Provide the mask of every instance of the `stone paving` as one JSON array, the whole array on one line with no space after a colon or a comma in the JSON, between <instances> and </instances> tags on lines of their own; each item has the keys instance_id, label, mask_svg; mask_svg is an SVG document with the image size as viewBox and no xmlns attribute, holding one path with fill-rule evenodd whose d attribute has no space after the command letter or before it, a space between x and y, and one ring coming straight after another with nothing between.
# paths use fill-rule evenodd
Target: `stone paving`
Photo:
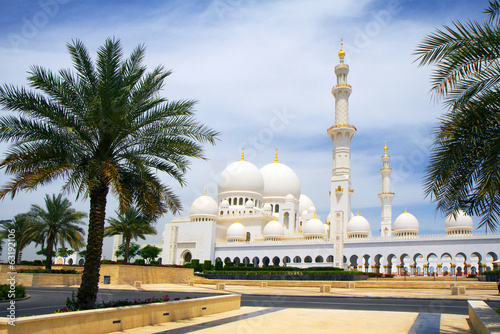
<instances>
[{"instance_id":1,"label":"stone paving","mask_svg":"<svg viewBox=\"0 0 500 334\"><path fill-rule=\"evenodd\" d=\"M304 333L312 332L321 333L470 333L466 315L438 314L428 314L404 312L364 311L286 308L243 307L238 310L175 322L128 330L120 333L140 334L147 333L168 333L172 334L185 333ZM192 287L185 284L148 284L141 287L146 290L164 290L182 292L201 292L279 295L329 296L388 298L410 298L500 300L500 296L495 288L482 289L466 290L466 295L451 295L450 289L366 288L332 288L330 293L320 293L318 287L278 287L274 286L262 288L258 286L226 285L226 291L216 290L215 284L196 284ZM131 286L112 285L105 288L135 289ZM430 322L426 316L435 317Z\"/></svg>"}]
</instances>

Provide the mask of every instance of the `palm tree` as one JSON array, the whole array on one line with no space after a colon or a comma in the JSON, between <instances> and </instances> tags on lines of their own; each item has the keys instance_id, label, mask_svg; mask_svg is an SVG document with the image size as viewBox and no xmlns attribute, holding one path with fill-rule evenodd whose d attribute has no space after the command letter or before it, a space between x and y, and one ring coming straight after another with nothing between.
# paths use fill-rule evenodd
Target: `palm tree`
<instances>
[{"instance_id":1,"label":"palm tree","mask_svg":"<svg viewBox=\"0 0 500 334\"><path fill-rule=\"evenodd\" d=\"M7 240L9 235L14 234L15 245L15 263L18 264L20 260L20 255L23 249L27 246L34 241L38 233L38 231L30 221L25 214L21 214L15 216L13 220L2 221L1 225L0 236L3 239Z\"/></svg>"},{"instance_id":2,"label":"palm tree","mask_svg":"<svg viewBox=\"0 0 500 334\"><path fill-rule=\"evenodd\" d=\"M164 172L185 186L185 173L189 165L189 158L204 159L202 147L203 142L214 144L218 133L195 120L193 100L171 101L158 95L165 79L171 72L159 65L149 73L143 63L145 47L141 45L136 48L128 59L124 59L120 41L116 39L107 39L97 52L97 60L93 61L83 43L78 39L67 45L76 74L69 70L61 70L56 74L38 66L33 66L28 79L33 91L8 85L0 86L0 104L5 110L19 112L19 116L5 116L0 119L0 140L8 140L13 143L6 158L0 164L7 174L14 174L14 179L0 189L0 199L9 194L13 197L19 191L32 189L56 179L66 180L63 190L76 192L78 196L90 199L89 224L85 263L81 285L77 295L79 309L94 308L97 295L104 229L107 195L109 191L118 197L120 211L124 212L127 207L134 205L155 218L169 210L175 214L181 207L179 199L170 188L163 183L157 172Z\"/></svg>"},{"instance_id":3,"label":"palm tree","mask_svg":"<svg viewBox=\"0 0 500 334\"><path fill-rule=\"evenodd\" d=\"M150 216L140 211L134 207L129 207L124 213L116 212L118 218L111 218L107 219L109 226L105 227L103 236L108 237L120 234L123 236L124 248L124 261L128 263L129 255L129 247L131 239L138 240L138 238L145 240L145 235L157 234L157 229L150 225L154 224L154 219Z\"/></svg>"},{"instance_id":4,"label":"palm tree","mask_svg":"<svg viewBox=\"0 0 500 334\"><path fill-rule=\"evenodd\" d=\"M77 211L71 208L71 203L68 199L64 198L60 195L45 196L45 209L37 205L33 205L28 215L35 226L37 232L46 242L46 258L45 269L51 269L52 261L54 250L59 243L64 249L67 242L73 248L77 250L84 245L84 229L77 225L83 225L82 219L88 216L86 213Z\"/></svg>"},{"instance_id":5,"label":"palm tree","mask_svg":"<svg viewBox=\"0 0 500 334\"><path fill-rule=\"evenodd\" d=\"M455 22L452 27L447 26L426 37L417 47L416 54L420 65L436 65L432 78L432 92L436 98L444 98L444 104L447 110L435 131L435 139L424 181L426 195L437 201L437 208L447 215L451 213L456 214L460 210L483 217L479 225L495 231L500 213L500 50L500 1L489 1L489 8L485 11L488 15L487 20L481 23L470 21L466 24Z\"/></svg>"}]
</instances>

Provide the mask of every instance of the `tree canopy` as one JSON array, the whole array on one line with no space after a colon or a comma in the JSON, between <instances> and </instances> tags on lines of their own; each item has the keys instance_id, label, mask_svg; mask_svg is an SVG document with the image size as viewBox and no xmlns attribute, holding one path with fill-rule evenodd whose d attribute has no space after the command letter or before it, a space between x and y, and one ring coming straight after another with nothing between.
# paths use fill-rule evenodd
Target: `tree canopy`
<instances>
[{"instance_id":1,"label":"tree canopy","mask_svg":"<svg viewBox=\"0 0 500 334\"><path fill-rule=\"evenodd\" d=\"M437 202L437 208L445 214L457 214L459 210L482 217L479 226L487 226L494 231L499 222L500 208L500 26L500 4L498 0L489 1L489 6L486 10L487 17L484 22L470 21L466 23L456 22L427 36L418 46L416 50L417 60L421 66L428 65L435 65L432 77L432 93L436 99L443 99L446 110L434 132L435 138L424 182L426 194Z\"/></svg>"}]
</instances>

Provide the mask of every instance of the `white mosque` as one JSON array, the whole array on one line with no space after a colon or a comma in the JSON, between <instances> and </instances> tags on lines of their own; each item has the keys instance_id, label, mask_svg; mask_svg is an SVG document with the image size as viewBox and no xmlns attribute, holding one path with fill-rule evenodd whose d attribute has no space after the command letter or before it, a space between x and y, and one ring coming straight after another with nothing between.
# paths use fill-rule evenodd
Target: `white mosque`
<instances>
[{"instance_id":1,"label":"white mosque","mask_svg":"<svg viewBox=\"0 0 500 334\"><path fill-rule=\"evenodd\" d=\"M301 192L300 180L292 169L278 160L277 152L273 162L261 168L245 160L243 152L240 160L232 163L221 173L218 183L218 194L216 199L204 194L192 203L188 217L174 218L171 223L166 223L162 238L162 263L182 264L193 259L241 263L252 263L257 266L288 265L297 267L330 266L369 272L401 274L405 271L411 275L429 274L448 275L477 273L489 269L497 268L496 262L500 253L500 233L473 233L473 219L462 212L455 217L449 217L444 221L445 233L436 235L420 235L418 218L406 211L392 221L392 200L395 195L390 188L390 173L388 149L385 144L382 160L382 191L378 196L381 202L380 236L373 236L368 219L351 213L351 197L353 193L350 171L350 143L357 130L349 121L348 99L353 88L346 83L349 67L344 61L345 53L341 45L339 54L340 62L335 68L337 81L331 92L335 99L335 124L326 130L333 143L332 172L330 198L330 212L324 223L317 216L313 201Z\"/></svg>"}]
</instances>

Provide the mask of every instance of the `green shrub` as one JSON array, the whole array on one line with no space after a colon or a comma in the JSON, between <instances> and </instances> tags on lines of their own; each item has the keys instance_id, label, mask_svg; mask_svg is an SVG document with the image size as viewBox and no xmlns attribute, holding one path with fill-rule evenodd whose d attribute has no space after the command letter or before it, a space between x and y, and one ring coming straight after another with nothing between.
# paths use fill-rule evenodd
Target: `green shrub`
<instances>
[{"instance_id":1,"label":"green shrub","mask_svg":"<svg viewBox=\"0 0 500 334\"><path fill-rule=\"evenodd\" d=\"M211 261L209 260L205 260L203 264L203 268L204 272L206 270L210 270L214 269L212 267Z\"/></svg>"},{"instance_id":2,"label":"green shrub","mask_svg":"<svg viewBox=\"0 0 500 334\"><path fill-rule=\"evenodd\" d=\"M35 265L42 265L42 260L36 259L38 260L34 260L33 263Z\"/></svg>"},{"instance_id":3,"label":"green shrub","mask_svg":"<svg viewBox=\"0 0 500 334\"><path fill-rule=\"evenodd\" d=\"M134 261L134 265L143 265L145 264L145 260L143 259L137 259Z\"/></svg>"},{"instance_id":4,"label":"green shrub","mask_svg":"<svg viewBox=\"0 0 500 334\"><path fill-rule=\"evenodd\" d=\"M0 286L0 300L7 300L12 298L9 298L10 286L9 284L3 284L1 285ZM15 298L21 298L25 296L25 287L21 285L16 285L14 295L15 293Z\"/></svg>"},{"instance_id":5,"label":"green shrub","mask_svg":"<svg viewBox=\"0 0 500 334\"><path fill-rule=\"evenodd\" d=\"M489 271L485 271L484 270L483 275L500 275L500 270L487 270Z\"/></svg>"},{"instance_id":6,"label":"green shrub","mask_svg":"<svg viewBox=\"0 0 500 334\"><path fill-rule=\"evenodd\" d=\"M60 269L62 270L50 269L45 269L39 268L41 269L20 269L16 272L21 273L35 273L62 274L78 274L80 273L72 269L68 270Z\"/></svg>"},{"instance_id":7,"label":"green shrub","mask_svg":"<svg viewBox=\"0 0 500 334\"><path fill-rule=\"evenodd\" d=\"M215 270L218 271L223 269L223 262L221 261L216 261L215 264Z\"/></svg>"},{"instance_id":8,"label":"green shrub","mask_svg":"<svg viewBox=\"0 0 500 334\"><path fill-rule=\"evenodd\" d=\"M335 267L310 267L308 268L302 270L304 271L343 271L343 269Z\"/></svg>"},{"instance_id":9,"label":"green shrub","mask_svg":"<svg viewBox=\"0 0 500 334\"><path fill-rule=\"evenodd\" d=\"M231 268L235 267L234 266L233 262L226 262L224 265L224 269Z\"/></svg>"},{"instance_id":10,"label":"green shrub","mask_svg":"<svg viewBox=\"0 0 500 334\"><path fill-rule=\"evenodd\" d=\"M248 263L246 266L246 268L254 268L254 264L252 263Z\"/></svg>"}]
</instances>

